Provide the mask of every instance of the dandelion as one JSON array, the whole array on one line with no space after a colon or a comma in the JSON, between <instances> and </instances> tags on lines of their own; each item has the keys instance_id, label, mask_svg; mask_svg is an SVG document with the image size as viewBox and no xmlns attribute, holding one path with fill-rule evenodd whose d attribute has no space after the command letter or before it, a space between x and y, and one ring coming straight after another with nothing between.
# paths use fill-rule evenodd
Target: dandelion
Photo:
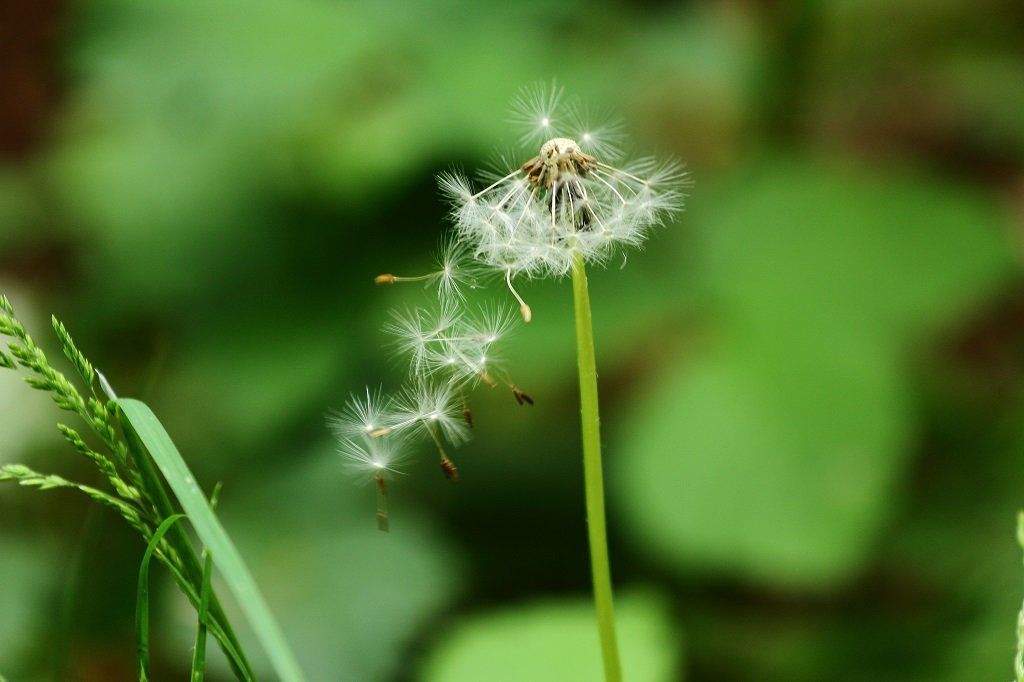
<instances>
[{"instance_id":1,"label":"dandelion","mask_svg":"<svg viewBox=\"0 0 1024 682\"><path fill-rule=\"evenodd\" d=\"M474 260L499 274L518 303L523 319L529 323L533 311L513 285L513 278L572 277L576 328L586 507L595 604L606 680L621 681L605 523L602 460L596 366L586 264L603 264L616 255L644 244L652 228L662 223L681 208L686 177L678 163L643 159L628 162L619 156L618 126L589 126L582 108L563 105L563 90L554 86L529 89L516 102L515 122L523 127L521 156L504 158L497 172L483 175L483 189L476 189L464 175L449 172L439 179L440 187L451 203L451 217L456 233ZM520 403L532 403L531 399L512 385L513 394Z\"/></svg>"},{"instance_id":2,"label":"dandelion","mask_svg":"<svg viewBox=\"0 0 1024 682\"><path fill-rule=\"evenodd\" d=\"M562 105L560 89L533 90L519 100L519 122L532 124L521 140L528 143L544 142L523 153L525 161L504 160L504 167L485 188L477 191L464 176L450 172L439 177L440 189L449 198L456 234L472 256L479 263L499 272L518 303L524 320L530 321L533 312L512 284L513 277L562 277L571 273L576 257L587 263L603 263L622 250L642 246L652 227L660 224L681 207L684 175L679 164L644 159L612 166L616 147L603 141L617 129L613 126L602 129L583 126L580 114Z\"/></svg>"},{"instance_id":3,"label":"dandelion","mask_svg":"<svg viewBox=\"0 0 1024 682\"><path fill-rule=\"evenodd\" d=\"M686 177L678 163L643 159L628 161L621 158L621 127L616 124L594 126L582 106L566 106L562 90L554 85L530 88L515 101L514 123L521 128L520 151L500 157L497 170L482 175L482 190L458 172L439 176L440 191L449 199L452 231L443 243L436 271L419 277L377 276L376 283L421 282L437 286L437 308L412 307L396 313L385 327L399 353L409 357L410 384L389 402L367 391L366 399L351 400L345 412L332 423L350 467L372 472L379 485L378 517L386 520L384 472L389 472L403 445L425 435L437 449L443 474L455 481L459 474L445 447L465 442L473 423L464 392L480 384L494 387L504 382L520 405L533 405L533 399L504 376L495 347L510 331L515 313L500 306L467 313L463 289L474 288L485 273L500 277L519 305L520 316L529 323L533 311L513 284L514 278L572 277L578 362L585 500L595 607L606 681L621 681L605 518L597 378L586 264L603 264L616 255L644 244L652 229L681 209Z\"/></svg>"}]
</instances>

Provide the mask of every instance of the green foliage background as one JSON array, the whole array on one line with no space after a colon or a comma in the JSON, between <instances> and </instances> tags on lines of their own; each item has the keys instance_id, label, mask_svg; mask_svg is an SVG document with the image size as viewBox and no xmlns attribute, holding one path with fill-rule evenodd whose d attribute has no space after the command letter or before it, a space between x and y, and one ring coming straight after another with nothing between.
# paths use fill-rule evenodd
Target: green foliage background
<instances>
[{"instance_id":1,"label":"green foliage background","mask_svg":"<svg viewBox=\"0 0 1024 682\"><path fill-rule=\"evenodd\" d=\"M1024 290L1019 259L1024 215L1024 6L1013 0L618 2L507 3L305 0L13 3L0 12L0 92L0 283L39 342L47 341L47 314L54 311L120 394L151 403L206 488L224 482L219 508L313 680L591 680L598 653L585 603L588 591L569 288L565 282L525 284L535 317L504 350L516 381L538 401L531 411L495 391L475 396L476 438L457 453L463 481L450 485L427 459L392 486L392 534L375 531L372 487L355 487L343 474L322 418L352 392L401 381L380 330L389 308L423 296L417 288L374 289L374 274L425 270L446 216L433 177L449 167L476 168L517 133L507 123L507 102L524 84L555 79L586 102L621 113L637 151L684 159L695 182L686 211L627 264L592 273L610 494L611 541L629 680L733 682L963 681L1009 677L1022 578L1013 521L1024 500ZM70 493L36 494L10 487L0 492L0 674L14 680L130 680L133 674L133 576L144 547L115 517ZM52 406L8 375L0 375L0 463L19 461L67 476L90 477L59 440ZM157 679L182 679L188 667L191 617L170 584L155 609Z\"/></svg>"}]
</instances>

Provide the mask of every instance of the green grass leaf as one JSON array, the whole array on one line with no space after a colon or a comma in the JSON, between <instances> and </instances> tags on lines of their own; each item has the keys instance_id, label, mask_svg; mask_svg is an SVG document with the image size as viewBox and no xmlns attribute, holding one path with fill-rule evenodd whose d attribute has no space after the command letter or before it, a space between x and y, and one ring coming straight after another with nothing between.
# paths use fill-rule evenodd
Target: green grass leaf
<instances>
[{"instance_id":1,"label":"green grass leaf","mask_svg":"<svg viewBox=\"0 0 1024 682\"><path fill-rule=\"evenodd\" d=\"M211 589L212 557L209 552L205 553L200 605L198 611L197 630L193 656L192 668L190 682L203 682L205 673L207 629L206 624L209 612Z\"/></svg>"},{"instance_id":2,"label":"green grass leaf","mask_svg":"<svg viewBox=\"0 0 1024 682\"><path fill-rule=\"evenodd\" d=\"M165 519L154 533L144 553L140 566L137 593L136 608L137 671L140 682L146 682L149 678L149 568L152 556L163 538L172 525L178 521L187 517L183 514L175 514Z\"/></svg>"},{"instance_id":3,"label":"green grass leaf","mask_svg":"<svg viewBox=\"0 0 1024 682\"><path fill-rule=\"evenodd\" d=\"M248 619L253 630L277 673L284 682L304 682L305 678L279 626L270 611L251 574L167 432L148 406L136 400L121 399L116 402L129 428L133 429L150 453L192 524L200 539L210 553L229 590Z\"/></svg>"}]
</instances>

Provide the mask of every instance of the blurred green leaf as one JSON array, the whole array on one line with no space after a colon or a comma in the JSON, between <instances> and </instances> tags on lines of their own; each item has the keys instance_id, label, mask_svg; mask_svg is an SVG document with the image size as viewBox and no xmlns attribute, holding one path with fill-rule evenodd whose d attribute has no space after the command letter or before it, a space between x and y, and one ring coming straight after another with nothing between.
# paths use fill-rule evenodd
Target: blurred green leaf
<instances>
[{"instance_id":1,"label":"blurred green leaf","mask_svg":"<svg viewBox=\"0 0 1024 682\"><path fill-rule=\"evenodd\" d=\"M728 183L699 201L690 217L701 242L695 246L704 262L698 276L726 317L787 341L811 328L836 336L859 330L879 337L879 342L904 344L939 324L953 320L968 307L1009 279L1013 264L1005 218L988 196L948 181L894 170L845 168L820 161L769 159L736 174Z\"/></svg>"},{"instance_id":2,"label":"blurred green leaf","mask_svg":"<svg viewBox=\"0 0 1024 682\"><path fill-rule=\"evenodd\" d=\"M1019 54L965 52L953 56L945 66L944 74L954 99L962 110L961 116L970 122L971 140L998 158L1024 160L1024 121L1020 115L1024 104L1024 88L1020 84L1020 75L1024 67L1024 58Z\"/></svg>"},{"instance_id":3,"label":"blurred green leaf","mask_svg":"<svg viewBox=\"0 0 1024 682\"><path fill-rule=\"evenodd\" d=\"M421 678L428 682L498 682L596 680L604 678L592 603L580 600L544 602L466 618L441 640L428 660ZM681 640L670 620L665 603L656 595L648 593L627 594L616 601L616 617L625 678L635 682L666 682L679 679Z\"/></svg>"},{"instance_id":4,"label":"blurred green leaf","mask_svg":"<svg viewBox=\"0 0 1024 682\"><path fill-rule=\"evenodd\" d=\"M616 442L615 479L626 501L630 527L639 541L673 564L725 569L764 580L793 585L822 585L843 578L858 565L890 500L908 430L907 407L892 366L880 360L869 345L846 342L840 345L798 346L790 354L769 355L759 346L724 348L691 364L685 362L664 376L657 390L647 397Z\"/></svg>"},{"instance_id":5,"label":"blurred green leaf","mask_svg":"<svg viewBox=\"0 0 1024 682\"><path fill-rule=\"evenodd\" d=\"M522 83L522 67L539 58L523 48L522 59L508 60L507 54L520 40L489 11L458 1L449 8L459 21L438 21L437 8L402 2L382 4L290 2L286 0L230 1L214 5L196 0L158 6L113 0L83 9L84 29L71 59L82 80L69 107L71 123L47 165L64 200L95 236L93 269L119 272L119 283L132 282L127 294L143 300L193 292L224 268L223 258L240 241L249 255L268 251L268 216L275 200L299 185L320 194L372 203L369 191L436 156L441 145L458 138L463 149L485 135L495 142L504 123L504 104ZM512 21L529 23L530 17L511 15ZM467 78L453 78L453 69Z\"/></svg>"},{"instance_id":6,"label":"blurred green leaf","mask_svg":"<svg viewBox=\"0 0 1024 682\"><path fill-rule=\"evenodd\" d=\"M659 372L657 384L638 404L632 420L617 434L614 482L637 540L674 566L721 569L749 578L797 587L825 587L849 577L861 564L891 506L913 426L903 369L906 351L928 331L958 315L1008 277L1010 258L997 215L979 198L962 189L893 174L881 177L805 163L773 162L742 174L702 206L695 221L703 240L702 286L720 318L708 349Z\"/></svg>"}]
</instances>

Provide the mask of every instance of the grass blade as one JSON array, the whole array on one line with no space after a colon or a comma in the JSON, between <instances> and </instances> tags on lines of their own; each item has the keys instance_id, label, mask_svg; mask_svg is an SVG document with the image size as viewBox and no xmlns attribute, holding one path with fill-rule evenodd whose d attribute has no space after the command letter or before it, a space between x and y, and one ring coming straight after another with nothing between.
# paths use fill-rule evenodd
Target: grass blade
<instances>
[{"instance_id":1,"label":"grass blade","mask_svg":"<svg viewBox=\"0 0 1024 682\"><path fill-rule=\"evenodd\" d=\"M205 675L205 659L207 636L207 625L210 607L212 564L212 557L208 550L203 551L203 570L200 595L200 602L197 612L198 617L196 638L193 650L193 658L190 682L203 682ZM211 509L215 510L221 487L219 482L215 487L210 499Z\"/></svg>"},{"instance_id":2,"label":"grass blade","mask_svg":"<svg viewBox=\"0 0 1024 682\"><path fill-rule=\"evenodd\" d=\"M283 682L305 682L305 678L279 626L270 611L252 576L165 429L147 405L137 400L118 399L117 404L124 419L126 428L131 428L148 450L192 524L197 534L222 576L227 587L244 613L276 672Z\"/></svg>"},{"instance_id":3,"label":"grass blade","mask_svg":"<svg viewBox=\"0 0 1024 682\"><path fill-rule=\"evenodd\" d=\"M205 671L205 658L207 634L207 628L206 623L208 619L211 589L212 557L207 551L205 554L200 606L198 613L197 631L194 649L190 682L203 682Z\"/></svg>"},{"instance_id":4,"label":"grass blade","mask_svg":"<svg viewBox=\"0 0 1024 682\"><path fill-rule=\"evenodd\" d=\"M137 592L136 609L137 674L140 682L147 682L149 678L149 567L152 556L166 533L174 523L187 517L183 514L175 514L165 519L155 531L145 551L140 566Z\"/></svg>"}]
</instances>

